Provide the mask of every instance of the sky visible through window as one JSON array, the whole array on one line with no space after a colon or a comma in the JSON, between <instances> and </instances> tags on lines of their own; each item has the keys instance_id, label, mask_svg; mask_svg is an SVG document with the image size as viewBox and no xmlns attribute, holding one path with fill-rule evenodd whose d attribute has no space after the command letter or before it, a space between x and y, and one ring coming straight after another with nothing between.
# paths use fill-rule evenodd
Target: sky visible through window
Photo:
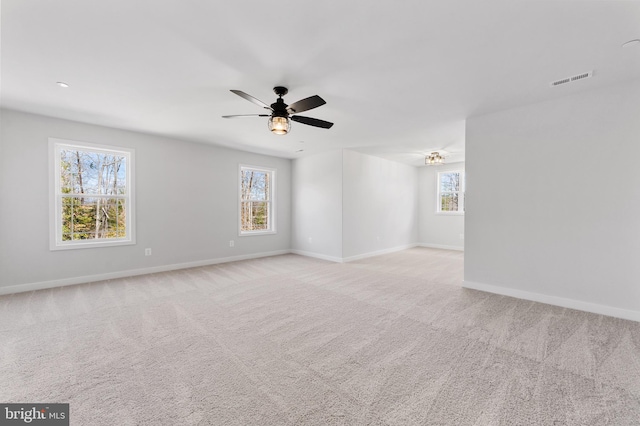
<instances>
[{"instance_id":1,"label":"sky visible through window","mask_svg":"<svg viewBox=\"0 0 640 426\"><path fill-rule=\"evenodd\" d=\"M96 194L107 195L126 194L126 164L125 157L106 153L94 152L79 150L66 150L61 150L61 187L64 192L76 194Z\"/></svg>"}]
</instances>

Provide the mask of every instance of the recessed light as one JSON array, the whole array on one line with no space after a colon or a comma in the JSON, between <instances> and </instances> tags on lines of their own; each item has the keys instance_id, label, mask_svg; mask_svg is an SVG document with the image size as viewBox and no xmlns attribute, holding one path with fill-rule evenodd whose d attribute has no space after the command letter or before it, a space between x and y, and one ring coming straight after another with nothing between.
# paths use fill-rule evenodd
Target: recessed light
<instances>
[{"instance_id":1,"label":"recessed light","mask_svg":"<svg viewBox=\"0 0 640 426\"><path fill-rule=\"evenodd\" d=\"M628 41L622 44L621 47L625 48L640 44L640 39L634 39L629 41Z\"/></svg>"},{"instance_id":2,"label":"recessed light","mask_svg":"<svg viewBox=\"0 0 640 426\"><path fill-rule=\"evenodd\" d=\"M59 82L55 83L59 86L63 88L67 88L70 86L67 83L59 81Z\"/></svg>"}]
</instances>

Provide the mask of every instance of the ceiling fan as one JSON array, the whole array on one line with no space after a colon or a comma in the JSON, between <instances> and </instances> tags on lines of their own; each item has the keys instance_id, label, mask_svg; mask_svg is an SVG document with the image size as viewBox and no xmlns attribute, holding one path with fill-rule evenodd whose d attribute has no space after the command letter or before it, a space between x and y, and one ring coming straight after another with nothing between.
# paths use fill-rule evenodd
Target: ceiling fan
<instances>
[{"instance_id":1,"label":"ceiling fan","mask_svg":"<svg viewBox=\"0 0 640 426\"><path fill-rule=\"evenodd\" d=\"M287 134L290 130L291 124L291 120L308 125L328 129L332 127L333 123L318 119L304 116L292 115L314 109L327 103L320 96L316 95L306 98L289 105L285 104L282 97L288 93L287 87L277 86L272 89L279 96L275 103L268 105L254 97L240 90L230 90L235 94L259 106L271 111L271 114L226 115L222 118L268 117L268 128L275 134L282 135Z\"/></svg>"}]
</instances>

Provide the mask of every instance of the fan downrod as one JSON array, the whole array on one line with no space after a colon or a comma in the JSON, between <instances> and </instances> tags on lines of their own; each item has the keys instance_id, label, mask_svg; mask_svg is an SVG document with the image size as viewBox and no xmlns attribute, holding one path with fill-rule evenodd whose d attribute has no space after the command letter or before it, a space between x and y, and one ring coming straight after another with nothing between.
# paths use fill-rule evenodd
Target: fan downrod
<instances>
[{"instance_id":1,"label":"fan downrod","mask_svg":"<svg viewBox=\"0 0 640 426\"><path fill-rule=\"evenodd\" d=\"M277 86L273 88L273 90L277 96L281 97L287 94L288 93L288 89L285 87L281 86Z\"/></svg>"}]
</instances>

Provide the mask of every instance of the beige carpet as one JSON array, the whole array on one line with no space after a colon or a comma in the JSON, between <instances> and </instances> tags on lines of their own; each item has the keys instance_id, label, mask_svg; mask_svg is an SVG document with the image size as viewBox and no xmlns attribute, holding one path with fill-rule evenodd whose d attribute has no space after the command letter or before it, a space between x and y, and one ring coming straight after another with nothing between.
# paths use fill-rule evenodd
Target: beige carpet
<instances>
[{"instance_id":1,"label":"beige carpet","mask_svg":"<svg viewBox=\"0 0 640 426\"><path fill-rule=\"evenodd\" d=\"M420 248L346 264L335 264L294 255L289 255L0 297L0 402L70 402L72 425L568 425L640 425L640 323L633 322L461 289L463 253Z\"/></svg>"}]
</instances>

